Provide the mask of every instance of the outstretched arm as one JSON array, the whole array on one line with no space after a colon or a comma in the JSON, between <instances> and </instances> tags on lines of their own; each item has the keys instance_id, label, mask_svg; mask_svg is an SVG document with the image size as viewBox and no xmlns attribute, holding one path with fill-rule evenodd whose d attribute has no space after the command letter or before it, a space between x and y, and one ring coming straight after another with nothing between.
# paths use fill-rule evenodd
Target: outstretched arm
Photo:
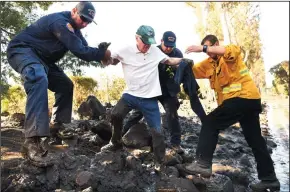
<instances>
[{"instance_id":1,"label":"outstretched arm","mask_svg":"<svg viewBox=\"0 0 290 192\"><path fill-rule=\"evenodd\" d=\"M102 64L106 66L111 65L117 65L120 61L118 59L110 57L111 58L106 61L102 60Z\"/></svg>"},{"instance_id":2,"label":"outstretched arm","mask_svg":"<svg viewBox=\"0 0 290 192\"><path fill-rule=\"evenodd\" d=\"M182 58L169 57L169 58L164 59L166 60L161 61L161 63L169 65L178 65L182 60Z\"/></svg>"},{"instance_id":3,"label":"outstretched arm","mask_svg":"<svg viewBox=\"0 0 290 192\"><path fill-rule=\"evenodd\" d=\"M207 49L207 53L217 54L218 55L223 56L225 54L226 50L227 49L223 46L208 46ZM185 51L186 54L193 52L203 52L203 46L199 45L192 45L188 47Z\"/></svg>"}]
</instances>

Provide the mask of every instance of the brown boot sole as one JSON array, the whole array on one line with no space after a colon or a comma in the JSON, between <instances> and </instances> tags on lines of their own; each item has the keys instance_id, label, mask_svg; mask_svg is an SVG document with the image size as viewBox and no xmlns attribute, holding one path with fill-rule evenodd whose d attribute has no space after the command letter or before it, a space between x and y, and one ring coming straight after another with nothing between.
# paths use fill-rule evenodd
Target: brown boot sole
<instances>
[{"instance_id":1,"label":"brown boot sole","mask_svg":"<svg viewBox=\"0 0 290 192\"><path fill-rule=\"evenodd\" d=\"M45 167L49 167L53 165L55 163L51 162L41 162L35 161L28 156L28 151L26 147L22 146L21 149L21 153L24 159L26 159L33 165L37 167L43 168Z\"/></svg>"},{"instance_id":2,"label":"brown boot sole","mask_svg":"<svg viewBox=\"0 0 290 192\"><path fill-rule=\"evenodd\" d=\"M193 171L186 169L183 165L182 167L183 171L188 174L194 175L198 175L196 176L200 175L202 177L206 178L210 178L212 174L206 174L208 173L204 174L203 174L199 172Z\"/></svg>"},{"instance_id":3,"label":"brown boot sole","mask_svg":"<svg viewBox=\"0 0 290 192\"><path fill-rule=\"evenodd\" d=\"M103 148L102 146L101 151L104 152L102 151L112 152L123 149L123 145L119 145L121 146L116 146L109 148Z\"/></svg>"},{"instance_id":4,"label":"brown boot sole","mask_svg":"<svg viewBox=\"0 0 290 192\"><path fill-rule=\"evenodd\" d=\"M280 192L280 187L270 187L264 190L265 189L253 189L251 188L253 192L265 192L265 191L269 192L267 191L272 192Z\"/></svg>"}]
</instances>

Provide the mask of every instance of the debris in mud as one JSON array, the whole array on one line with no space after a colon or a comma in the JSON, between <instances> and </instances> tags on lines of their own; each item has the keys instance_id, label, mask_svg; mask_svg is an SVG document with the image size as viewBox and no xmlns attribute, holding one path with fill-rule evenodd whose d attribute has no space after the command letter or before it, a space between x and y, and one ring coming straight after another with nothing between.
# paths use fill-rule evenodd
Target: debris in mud
<instances>
[{"instance_id":1,"label":"debris in mud","mask_svg":"<svg viewBox=\"0 0 290 192\"><path fill-rule=\"evenodd\" d=\"M256 171L254 157L243 136L240 129L234 126L225 130L220 133L218 145L214 155L213 175L209 178L202 178L197 175L189 175L184 172L181 167L185 164L190 163L194 160L194 154L198 140L200 125L197 117L180 117L180 121L182 133L182 145L185 150L185 154L178 154L170 149L166 149L165 168L160 172L154 172L154 166L153 155L151 152L151 138L147 126L142 122L133 126L122 138L124 145L123 149L115 152L100 152L100 148L109 142L112 133L111 126L107 118L96 118L102 116L104 111L101 106L101 112L97 113L89 112L89 119L95 120L75 120L65 126L74 130L78 137L71 140L64 141L64 145L53 147L51 150L57 160L53 166L45 168L40 168L32 166L28 161L20 157L15 159L5 160L1 162L2 175L1 179L2 187L2 191L36 191L40 192L57 191L80 191L87 192L91 191L106 192L110 191L119 192L188 191L192 192L199 191L227 191L242 190L246 191L249 183L254 179L253 175ZM12 139L23 138L22 130L16 129L1 129L2 137L1 156L5 155L5 146L7 151L19 151L22 140L13 143L9 143L8 138ZM169 131L164 125L163 130L169 145ZM275 143L271 140L267 140L270 149L275 147ZM105 111L109 109L104 107ZM93 109L99 110L97 107ZM189 104L187 108L190 109Z\"/></svg>"}]
</instances>

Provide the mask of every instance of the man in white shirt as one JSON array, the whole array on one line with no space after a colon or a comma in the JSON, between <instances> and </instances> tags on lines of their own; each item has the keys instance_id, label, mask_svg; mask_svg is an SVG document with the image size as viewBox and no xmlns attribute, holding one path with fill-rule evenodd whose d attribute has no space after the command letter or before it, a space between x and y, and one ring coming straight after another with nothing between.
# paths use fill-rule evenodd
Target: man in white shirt
<instances>
[{"instance_id":1,"label":"man in white shirt","mask_svg":"<svg viewBox=\"0 0 290 192\"><path fill-rule=\"evenodd\" d=\"M115 52L112 53L112 59L109 64L115 65L120 62L121 62L127 87L122 96L112 111L111 115L111 119L113 127L112 136L110 143L102 147L102 151L106 150L113 151L122 148L121 137L122 123L124 118L132 109L136 109L142 112L151 132L152 138L153 152L157 163L162 163L165 155L165 142L160 128L161 126L161 121L157 98L156 97L162 95L159 79L158 66L159 62L170 65L178 65L182 60L182 58L170 58L157 47L151 45L156 43L154 29L149 26L142 25L138 29L135 36L136 40L136 44L124 47Z\"/></svg>"}]
</instances>

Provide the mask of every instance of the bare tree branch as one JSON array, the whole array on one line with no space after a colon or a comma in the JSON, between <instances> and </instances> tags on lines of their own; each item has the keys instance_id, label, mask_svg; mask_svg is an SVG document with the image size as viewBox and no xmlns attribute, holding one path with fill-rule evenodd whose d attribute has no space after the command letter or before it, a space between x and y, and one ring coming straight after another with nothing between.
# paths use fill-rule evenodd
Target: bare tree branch
<instances>
[{"instance_id":1,"label":"bare tree branch","mask_svg":"<svg viewBox=\"0 0 290 192\"><path fill-rule=\"evenodd\" d=\"M16 35L14 34L10 32L9 32L3 28L2 27L0 28L1 30L2 31L10 35Z\"/></svg>"}]
</instances>

